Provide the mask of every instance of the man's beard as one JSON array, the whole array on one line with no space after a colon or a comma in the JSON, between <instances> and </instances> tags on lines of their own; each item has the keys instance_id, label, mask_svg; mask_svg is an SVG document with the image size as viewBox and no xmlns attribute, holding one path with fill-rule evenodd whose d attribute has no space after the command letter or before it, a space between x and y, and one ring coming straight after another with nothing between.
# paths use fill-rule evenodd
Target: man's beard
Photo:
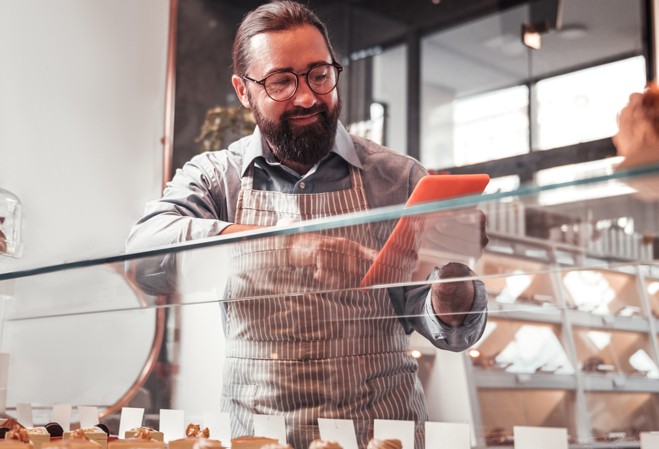
<instances>
[{"instance_id":1,"label":"man's beard","mask_svg":"<svg viewBox=\"0 0 659 449\"><path fill-rule=\"evenodd\" d=\"M256 104L249 98L254 118L262 134L271 147L273 154L281 161L290 161L305 165L314 165L325 157L330 151L334 143L339 115L341 110L340 98L331 112L324 103L317 104L310 108L295 107L283 113L277 122L265 118ZM292 126L287 118L310 114L317 113L318 120L314 123L302 126Z\"/></svg>"}]
</instances>

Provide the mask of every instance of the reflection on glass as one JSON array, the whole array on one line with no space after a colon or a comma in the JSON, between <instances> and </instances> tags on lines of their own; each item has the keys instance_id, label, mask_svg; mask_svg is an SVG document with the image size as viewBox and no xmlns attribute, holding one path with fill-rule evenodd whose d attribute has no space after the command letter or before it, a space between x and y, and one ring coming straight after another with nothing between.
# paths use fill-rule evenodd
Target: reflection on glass
<instances>
[{"instance_id":1,"label":"reflection on glass","mask_svg":"<svg viewBox=\"0 0 659 449\"><path fill-rule=\"evenodd\" d=\"M574 370L557 336L558 327L551 325L527 324L528 323L497 320L489 320L484 335L469 353L473 365L478 367L515 373L540 373L573 374Z\"/></svg>"},{"instance_id":2,"label":"reflection on glass","mask_svg":"<svg viewBox=\"0 0 659 449\"><path fill-rule=\"evenodd\" d=\"M551 280L547 274L537 272L546 270L546 266L540 264L517 259L498 256L486 256L482 258L477 267L477 272L484 276L483 280L490 296L498 303L507 304L520 304L542 306L555 306L555 302ZM491 276L499 274L502 276Z\"/></svg>"},{"instance_id":3,"label":"reflection on glass","mask_svg":"<svg viewBox=\"0 0 659 449\"><path fill-rule=\"evenodd\" d=\"M656 363L650 355L653 351L647 334L634 332L593 330L586 328L578 328L575 332L575 346L580 367L583 372L606 374L610 373L651 378L659 378L659 371Z\"/></svg>"},{"instance_id":4,"label":"reflection on glass","mask_svg":"<svg viewBox=\"0 0 659 449\"><path fill-rule=\"evenodd\" d=\"M638 440L640 432L656 430L656 424L659 414L657 395L649 393L591 392L586 394L587 409L592 428L592 433L594 441L620 441L634 439Z\"/></svg>"},{"instance_id":5,"label":"reflection on glass","mask_svg":"<svg viewBox=\"0 0 659 449\"><path fill-rule=\"evenodd\" d=\"M646 290L649 300L651 310L654 317L659 317L659 281L650 279L646 281Z\"/></svg>"},{"instance_id":6,"label":"reflection on glass","mask_svg":"<svg viewBox=\"0 0 659 449\"><path fill-rule=\"evenodd\" d=\"M550 390L499 390L481 389L478 394L478 398L481 405L481 414L483 426L481 438L482 436L488 446L499 446L503 445L512 446L513 441L513 426L563 427L568 429L569 440L573 442L575 438L574 420L574 393L570 391Z\"/></svg>"},{"instance_id":7,"label":"reflection on glass","mask_svg":"<svg viewBox=\"0 0 659 449\"><path fill-rule=\"evenodd\" d=\"M563 276L563 284L569 296L568 300L576 309L600 315L635 316L640 314L640 304L634 277L623 273L605 272L589 270L571 271Z\"/></svg>"}]
</instances>

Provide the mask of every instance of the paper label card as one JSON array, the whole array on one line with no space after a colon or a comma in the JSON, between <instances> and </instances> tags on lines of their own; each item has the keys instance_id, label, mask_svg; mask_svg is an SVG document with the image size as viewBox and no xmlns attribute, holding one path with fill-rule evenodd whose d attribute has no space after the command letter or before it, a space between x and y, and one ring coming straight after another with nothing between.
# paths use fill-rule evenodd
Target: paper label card
<instances>
[{"instance_id":1,"label":"paper label card","mask_svg":"<svg viewBox=\"0 0 659 449\"><path fill-rule=\"evenodd\" d=\"M374 438L379 440L392 439L397 439L401 441L403 449L414 449L415 422L411 421L387 420L380 420L376 419L374 422Z\"/></svg>"},{"instance_id":2,"label":"paper label card","mask_svg":"<svg viewBox=\"0 0 659 449\"><path fill-rule=\"evenodd\" d=\"M26 427L34 427L33 422L33 415L32 408L30 403L17 403L16 406L17 420Z\"/></svg>"},{"instance_id":3,"label":"paper label card","mask_svg":"<svg viewBox=\"0 0 659 449\"><path fill-rule=\"evenodd\" d=\"M659 449L659 432L642 432L640 435L640 449Z\"/></svg>"},{"instance_id":4,"label":"paper label card","mask_svg":"<svg viewBox=\"0 0 659 449\"><path fill-rule=\"evenodd\" d=\"M318 425L321 439L328 441L333 441L339 444L344 449L358 449L355 429L353 421L348 419L332 419L318 418Z\"/></svg>"},{"instance_id":5,"label":"paper label card","mask_svg":"<svg viewBox=\"0 0 659 449\"><path fill-rule=\"evenodd\" d=\"M425 449L435 449L440 447L444 447L454 449L471 449L470 425L461 423L425 422Z\"/></svg>"},{"instance_id":6,"label":"paper label card","mask_svg":"<svg viewBox=\"0 0 659 449\"><path fill-rule=\"evenodd\" d=\"M72 408L71 404L55 404L52 409L51 416L51 422L55 422L60 424L65 432L70 430L70 424Z\"/></svg>"},{"instance_id":7,"label":"paper label card","mask_svg":"<svg viewBox=\"0 0 659 449\"><path fill-rule=\"evenodd\" d=\"M277 439L281 443L287 443L285 420L283 416L267 415L253 415L254 435L264 437Z\"/></svg>"},{"instance_id":8,"label":"paper label card","mask_svg":"<svg viewBox=\"0 0 659 449\"><path fill-rule=\"evenodd\" d=\"M202 424L202 428L209 428L210 439L216 439L222 442L225 447L231 442L231 430L230 417L229 413L225 413L212 411L203 412Z\"/></svg>"},{"instance_id":9,"label":"paper label card","mask_svg":"<svg viewBox=\"0 0 659 449\"><path fill-rule=\"evenodd\" d=\"M99 422L99 412L98 407L88 406L79 406L77 407L80 423L80 428L88 428L96 426Z\"/></svg>"},{"instance_id":10,"label":"paper label card","mask_svg":"<svg viewBox=\"0 0 659 449\"><path fill-rule=\"evenodd\" d=\"M182 410L161 409L159 415L159 431L163 433L165 442L167 442L185 437L185 422L184 411Z\"/></svg>"},{"instance_id":11,"label":"paper label card","mask_svg":"<svg viewBox=\"0 0 659 449\"><path fill-rule=\"evenodd\" d=\"M568 449L568 440L567 429L563 428L535 427L527 426L513 426L514 444L514 449Z\"/></svg>"},{"instance_id":12,"label":"paper label card","mask_svg":"<svg viewBox=\"0 0 659 449\"><path fill-rule=\"evenodd\" d=\"M7 386L8 381L9 359L9 353L0 353L0 388L5 389Z\"/></svg>"},{"instance_id":13,"label":"paper label card","mask_svg":"<svg viewBox=\"0 0 659 449\"><path fill-rule=\"evenodd\" d=\"M134 428L141 427L142 425L144 413L144 408L123 407L121 411L119 429L118 434L119 438L125 438L125 432Z\"/></svg>"}]
</instances>

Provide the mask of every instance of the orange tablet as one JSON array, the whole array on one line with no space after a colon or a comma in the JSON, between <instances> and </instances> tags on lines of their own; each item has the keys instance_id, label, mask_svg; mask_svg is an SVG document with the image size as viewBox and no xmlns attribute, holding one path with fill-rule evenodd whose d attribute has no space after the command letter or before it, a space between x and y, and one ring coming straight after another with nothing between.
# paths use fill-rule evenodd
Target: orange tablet
<instances>
[{"instance_id":1,"label":"orange tablet","mask_svg":"<svg viewBox=\"0 0 659 449\"><path fill-rule=\"evenodd\" d=\"M482 193L491 178L486 174L455 174L453 175L425 175L418 183L406 203L406 207L422 203L468 195ZM399 270L407 270L414 267L400 267L395 262L401 252L413 245L415 228L414 219L419 217L402 217L399 221L361 282L362 287L378 284L395 282L399 277L395 271Z\"/></svg>"}]
</instances>

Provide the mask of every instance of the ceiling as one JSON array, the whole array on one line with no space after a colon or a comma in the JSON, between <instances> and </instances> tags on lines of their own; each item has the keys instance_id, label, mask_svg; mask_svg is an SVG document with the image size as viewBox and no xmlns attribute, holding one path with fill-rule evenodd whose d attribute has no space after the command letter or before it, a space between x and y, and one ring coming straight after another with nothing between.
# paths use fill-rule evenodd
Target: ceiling
<instances>
[{"instance_id":1,"label":"ceiling","mask_svg":"<svg viewBox=\"0 0 659 449\"><path fill-rule=\"evenodd\" d=\"M403 44L412 37L421 35L422 83L452 92L453 96L467 95L519 84L536 78L573 71L580 68L644 53L643 37L646 33L644 16L647 0L467 0L305 0L327 25L335 48L346 57L360 52L367 55L371 49L380 49ZM521 24L532 22L530 3L535 12L552 4L559 5L562 28L542 34L542 47L538 50L529 50L521 42ZM231 5L245 12L263 4L263 0L241 0L239 6Z\"/></svg>"}]
</instances>

